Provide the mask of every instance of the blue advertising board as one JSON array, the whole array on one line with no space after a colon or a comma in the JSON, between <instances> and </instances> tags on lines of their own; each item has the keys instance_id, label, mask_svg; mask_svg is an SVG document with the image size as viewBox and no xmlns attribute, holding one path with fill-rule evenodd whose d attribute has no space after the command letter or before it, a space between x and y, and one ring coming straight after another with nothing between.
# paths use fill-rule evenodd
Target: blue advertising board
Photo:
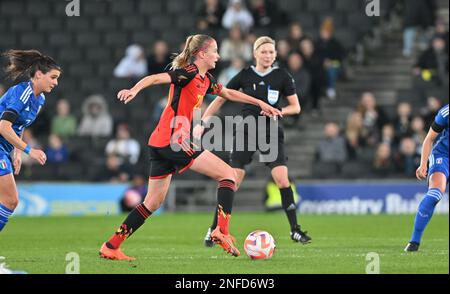
<instances>
[{"instance_id":1,"label":"blue advertising board","mask_svg":"<svg viewBox=\"0 0 450 294\"><path fill-rule=\"evenodd\" d=\"M42 215L99 215L116 214L120 213L119 202L128 186L124 184L70 184L42 183L37 184L19 184L19 205L15 211L15 215L41 216Z\"/></svg>"},{"instance_id":2,"label":"blue advertising board","mask_svg":"<svg viewBox=\"0 0 450 294\"><path fill-rule=\"evenodd\" d=\"M301 213L318 214L379 214L383 213L390 214L408 214L415 213L420 202L427 191L427 186L423 183L402 182L382 183L347 183L325 183L297 184L297 190L300 196L300 202L299 209ZM448 190L441 201L436 208L436 213L444 214L448 214L449 210Z\"/></svg>"},{"instance_id":3,"label":"blue advertising board","mask_svg":"<svg viewBox=\"0 0 450 294\"><path fill-rule=\"evenodd\" d=\"M415 213L420 202L427 191L427 186L421 183L401 182L383 183L379 182L367 183L348 182L326 183L298 183L297 188L300 198L299 209L301 213L314 214L408 214ZM34 184L19 184L19 204L14 215L40 216L45 215L114 215L120 213L119 202L128 186L124 184L90 184L78 183L68 184L46 183L38 183ZM436 208L436 214L449 214L449 203L448 192L446 192L442 200Z\"/></svg>"}]
</instances>

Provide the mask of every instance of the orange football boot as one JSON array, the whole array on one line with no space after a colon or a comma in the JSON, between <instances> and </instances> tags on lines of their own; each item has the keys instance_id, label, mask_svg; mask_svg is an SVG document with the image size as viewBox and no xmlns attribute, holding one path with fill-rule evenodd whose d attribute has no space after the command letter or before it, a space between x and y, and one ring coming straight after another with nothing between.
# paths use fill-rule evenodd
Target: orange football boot
<instances>
[{"instance_id":1,"label":"orange football boot","mask_svg":"<svg viewBox=\"0 0 450 294\"><path fill-rule=\"evenodd\" d=\"M115 249L111 249L106 246L106 242L105 244L104 242L99 252L99 255L101 258L113 260L121 260L132 261L136 259L133 257L126 256L120 249L120 248Z\"/></svg>"},{"instance_id":2,"label":"orange football boot","mask_svg":"<svg viewBox=\"0 0 450 294\"><path fill-rule=\"evenodd\" d=\"M228 253L236 257L240 256L240 252L239 251L236 247L234 243L235 243L235 239L234 237L230 235L226 235L221 232L219 226L217 226L213 231L211 234L211 237L214 242L214 243L219 245Z\"/></svg>"}]
</instances>

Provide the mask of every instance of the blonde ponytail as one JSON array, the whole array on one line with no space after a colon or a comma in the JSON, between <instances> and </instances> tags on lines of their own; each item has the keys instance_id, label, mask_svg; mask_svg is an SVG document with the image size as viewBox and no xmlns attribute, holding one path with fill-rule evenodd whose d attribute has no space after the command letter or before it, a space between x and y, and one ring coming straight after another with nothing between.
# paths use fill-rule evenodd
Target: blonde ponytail
<instances>
[{"instance_id":1,"label":"blonde ponytail","mask_svg":"<svg viewBox=\"0 0 450 294\"><path fill-rule=\"evenodd\" d=\"M199 35L192 35L187 38L185 46L182 52L175 57L171 64L171 70L182 68L195 61L195 57L198 52L208 48L204 48L206 42L213 40L213 38L207 35L203 35L197 34Z\"/></svg>"}]
</instances>

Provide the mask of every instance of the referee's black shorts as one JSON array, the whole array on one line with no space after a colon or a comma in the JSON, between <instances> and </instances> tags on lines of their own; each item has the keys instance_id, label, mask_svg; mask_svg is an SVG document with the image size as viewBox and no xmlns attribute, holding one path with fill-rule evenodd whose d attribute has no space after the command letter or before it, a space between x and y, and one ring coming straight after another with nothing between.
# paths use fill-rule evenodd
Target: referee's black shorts
<instances>
[{"instance_id":1,"label":"referee's black shorts","mask_svg":"<svg viewBox=\"0 0 450 294\"><path fill-rule=\"evenodd\" d=\"M259 134L259 132L253 132L246 129L237 129L234 135L233 148L230 158L230 164L233 168L244 169L246 165L250 164L256 151L259 151L260 155L260 161L271 169L272 169L278 166L282 166L286 165L288 159L285 153L284 142L284 133L283 131L279 126L277 136L273 136L267 131L263 134ZM259 136L264 136L261 138L267 145L270 142L271 149L265 151L261 151L258 145L258 140ZM237 146L238 142L242 142L243 137L244 146ZM249 143L253 139L256 145Z\"/></svg>"}]
</instances>

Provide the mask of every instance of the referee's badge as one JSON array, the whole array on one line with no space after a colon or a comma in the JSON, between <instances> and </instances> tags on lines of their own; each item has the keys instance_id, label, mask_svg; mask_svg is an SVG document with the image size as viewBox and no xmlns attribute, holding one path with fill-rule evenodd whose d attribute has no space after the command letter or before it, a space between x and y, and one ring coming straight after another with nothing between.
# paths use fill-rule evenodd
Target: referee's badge
<instances>
[{"instance_id":1,"label":"referee's badge","mask_svg":"<svg viewBox=\"0 0 450 294\"><path fill-rule=\"evenodd\" d=\"M272 105L276 104L279 98L279 91L273 90L270 89L270 85L269 87L268 90L268 102Z\"/></svg>"}]
</instances>

